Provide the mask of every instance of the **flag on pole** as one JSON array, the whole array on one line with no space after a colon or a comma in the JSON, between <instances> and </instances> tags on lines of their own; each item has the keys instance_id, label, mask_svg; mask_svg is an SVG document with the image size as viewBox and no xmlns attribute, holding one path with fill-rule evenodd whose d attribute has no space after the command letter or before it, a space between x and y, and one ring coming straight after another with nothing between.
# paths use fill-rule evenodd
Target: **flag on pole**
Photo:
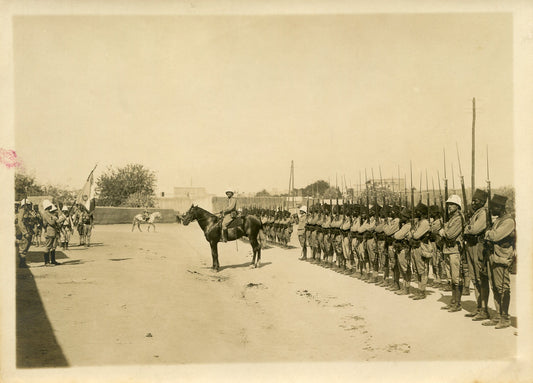
<instances>
[{"instance_id":1,"label":"flag on pole","mask_svg":"<svg viewBox=\"0 0 533 383\"><path fill-rule=\"evenodd\" d=\"M95 190L96 186L94 182L94 178L93 173L96 167L96 165L88 177L86 182L83 188L76 199L76 203L82 205L90 212L94 210L95 204L94 206Z\"/></svg>"}]
</instances>

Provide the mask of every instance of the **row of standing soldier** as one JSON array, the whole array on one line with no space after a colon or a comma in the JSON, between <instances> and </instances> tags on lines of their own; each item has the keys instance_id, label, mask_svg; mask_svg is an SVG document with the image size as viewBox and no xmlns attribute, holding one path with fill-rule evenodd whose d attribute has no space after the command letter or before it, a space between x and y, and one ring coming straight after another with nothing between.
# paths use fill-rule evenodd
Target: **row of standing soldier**
<instances>
[{"instance_id":1,"label":"row of standing soldier","mask_svg":"<svg viewBox=\"0 0 533 383\"><path fill-rule=\"evenodd\" d=\"M459 195L451 195L446 201L446 207L426 204L421 201L415 206L412 199L411 209L406 208L407 203L378 205L346 204L334 206L326 204L315 204L301 207L298 233L303 259L387 288L399 295L406 295L415 300L425 299L430 267L435 277L432 285L452 292L451 303L441 308L450 312L462 311L461 298L466 292L465 283L472 279L477 306L476 312L464 315L487 326L495 326L499 329L510 326L509 308L510 300L510 268L515 259L515 221L505 208L507 198L497 194L490 198L490 193L478 189L474 192L471 208L466 215ZM496 313L490 319L488 307L489 294L492 289ZM413 276L418 285L418 289L411 289ZM488 207L484 208L488 198ZM308 246L311 253L308 257Z\"/></svg>"},{"instance_id":2,"label":"row of standing soldier","mask_svg":"<svg viewBox=\"0 0 533 383\"><path fill-rule=\"evenodd\" d=\"M269 242L281 245L287 247L289 244L293 231L293 224L297 222L298 218L297 214L293 215L288 210L281 208L276 209L272 208L268 209L259 208L251 206L253 207L246 207L242 208L242 214L246 215L248 214L252 214L260 218L263 226L263 230Z\"/></svg>"},{"instance_id":3,"label":"row of standing soldier","mask_svg":"<svg viewBox=\"0 0 533 383\"><path fill-rule=\"evenodd\" d=\"M15 204L15 249L19 267L28 267L26 257L31 246L42 246L41 237L44 231L44 242L45 250L43 257L45 266L59 265L56 259L56 249L59 244L66 251L69 245L71 235L76 227L80 238L80 245L90 246L90 238L93 225L93 216L82 205L74 204L70 209L61 203L57 206L48 200L42 201L42 214L37 204L33 204L26 198Z\"/></svg>"}]
</instances>

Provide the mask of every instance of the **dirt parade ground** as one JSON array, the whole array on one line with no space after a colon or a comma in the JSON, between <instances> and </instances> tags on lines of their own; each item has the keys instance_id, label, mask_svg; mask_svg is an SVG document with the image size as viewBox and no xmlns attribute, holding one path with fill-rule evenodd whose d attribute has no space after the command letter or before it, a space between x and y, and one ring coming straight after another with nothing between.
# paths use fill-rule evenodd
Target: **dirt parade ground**
<instances>
[{"instance_id":1,"label":"dirt parade ground","mask_svg":"<svg viewBox=\"0 0 533 383\"><path fill-rule=\"evenodd\" d=\"M17 368L128 365L198 364L236 362L330 362L334 361L507 360L515 356L518 336L514 295L511 305L512 327L496 330L464 317L465 312L475 310L474 293L464 299L463 312L451 313L438 309L450 301L450 294L430 288L428 299L415 301L359 280L307 262L299 261L300 251L293 233L293 246L287 250L273 245L263 250L261 267L250 269L251 251L249 244L241 241L219 245L221 270L217 273L211 270L210 250L197 223L187 227L176 224L158 224L156 232L131 232L131 225L111 225L94 227L91 248L77 246L77 235L73 236L73 245L66 251L58 250L60 266L44 267L41 248L32 248L28 258L31 268L17 270Z\"/></svg>"}]
</instances>

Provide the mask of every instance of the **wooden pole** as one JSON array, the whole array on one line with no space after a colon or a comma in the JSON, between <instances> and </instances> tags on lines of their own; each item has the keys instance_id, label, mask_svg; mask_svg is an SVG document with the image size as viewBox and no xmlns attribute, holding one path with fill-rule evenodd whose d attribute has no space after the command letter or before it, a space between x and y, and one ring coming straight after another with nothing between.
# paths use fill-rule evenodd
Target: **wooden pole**
<instances>
[{"instance_id":1,"label":"wooden pole","mask_svg":"<svg viewBox=\"0 0 533 383\"><path fill-rule=\"evenodd\" d=\"M471 181L471 196L472 198L474 193L475 187L475 126L476 114L475 103L475 99L474 97L472 101L473 106L473 110L472 131L472 160Z\"/></svg>"}]
</instances>

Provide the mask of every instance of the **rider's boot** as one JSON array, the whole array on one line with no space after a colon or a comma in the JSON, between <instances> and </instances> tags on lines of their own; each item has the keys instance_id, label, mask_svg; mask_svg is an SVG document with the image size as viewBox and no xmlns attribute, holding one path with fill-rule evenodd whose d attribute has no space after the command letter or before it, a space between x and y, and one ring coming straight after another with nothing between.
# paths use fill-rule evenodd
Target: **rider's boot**
<instances>
[{"instance_id":1,"label":"rider's boot","mask_svg":"<svg viewBox=\"0 0 533 383\"><path fill-rule=\"evenodd\" d=\"M227 234L228 230L226 229L222 229L222 238L221 238L224 243L228 242L227 241Z\"/></svg>"}]
</instances>

